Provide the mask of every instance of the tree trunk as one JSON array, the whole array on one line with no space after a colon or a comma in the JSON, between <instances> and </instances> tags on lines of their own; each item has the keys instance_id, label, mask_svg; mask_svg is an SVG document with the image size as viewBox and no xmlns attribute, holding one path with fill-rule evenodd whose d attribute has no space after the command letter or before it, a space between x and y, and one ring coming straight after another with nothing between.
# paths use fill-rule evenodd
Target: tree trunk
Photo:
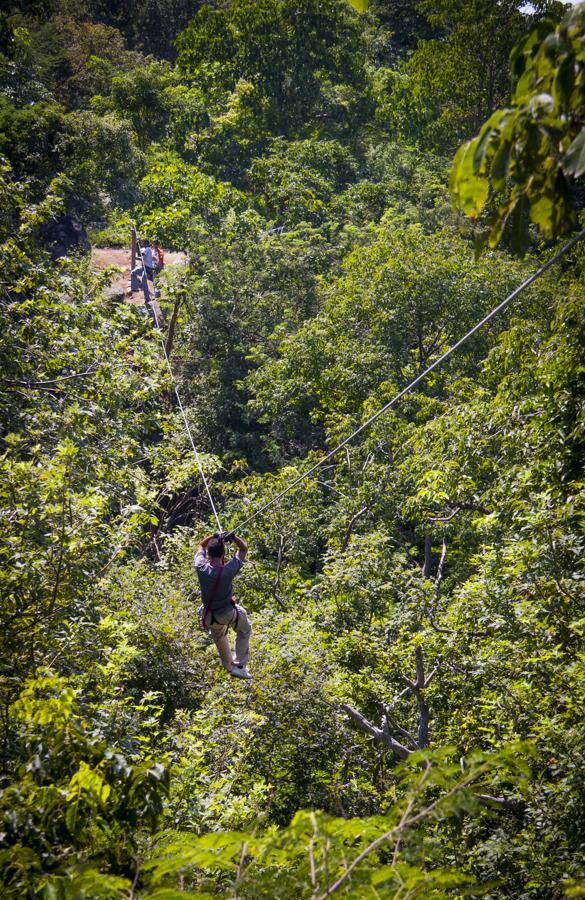
<instances>
[{"instance_id":1,"label":"tree trunk","mask_svg":"<svg viewBox=\"0 0 585 900\"><path fill-rule=\"evenodd\" d=\"M431 574L432 562L432 537L430 534L426 534L425 537L424 560L423 571L423 576L429 578Z\"/></svg>"}]
</instances>

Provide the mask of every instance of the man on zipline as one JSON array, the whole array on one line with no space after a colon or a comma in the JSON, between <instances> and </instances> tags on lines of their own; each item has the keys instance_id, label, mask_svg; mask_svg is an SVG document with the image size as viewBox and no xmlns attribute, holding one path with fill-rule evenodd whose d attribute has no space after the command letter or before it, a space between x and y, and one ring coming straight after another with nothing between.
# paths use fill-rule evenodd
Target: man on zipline
<instances>
[{"instance_id":1,"label":"man on zipline","mask_svg":"<svg viewBox=\"0 0 585 900\"><path fill-rule=\"evenodd\" d=\"M249 654L249 641L252 628L246 610L235 602L232 589L233 579L242 567L248 549L245 541L232 534L210 535L201 540L196 550L195 561L201 591L202 603L199 609L201 627L205 630L209 630L215 642L223 666L234 677L252 680L246 666ZM229 562L224 563L225 539L234 541L237 551ZM230 626L236 631L235 656L232 655L228 634Z\"/></svg>"}]
</instances>

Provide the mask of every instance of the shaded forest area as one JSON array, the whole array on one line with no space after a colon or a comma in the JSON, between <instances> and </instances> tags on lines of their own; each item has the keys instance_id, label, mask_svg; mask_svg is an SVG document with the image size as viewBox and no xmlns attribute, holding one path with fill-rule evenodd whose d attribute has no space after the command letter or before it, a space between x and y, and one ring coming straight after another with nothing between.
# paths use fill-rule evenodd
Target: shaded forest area
<instances>
[{"instance_id":1,"label":"shaded forest area","mask_svg":"<svg viewBox=\"0 0 585 900\"><path fill-rule=\"evenodd\" d=\"M2 897L50 900L236 898L546 898L585 896L585 596L584 583L585 304L583 252L578 245L412 393L335 458L249 525L250 555L235 585L253 623L250 685L228 678L207 635L197 629L196 545L215 524L150 317L107 290L116 272L95 272L82 249L55 260L48 235L65 215L82 224L95 247L127 246L132 221L143 236L187 255L187 264L162 274L160 306L175 329L169 352L186 415L223 523L232 529L383 406L560 247L563 236L582 226L585 155L585 5L505 0L374 0L362 14L344 0L230 0L226 2L21 0L0 11L0 363L1 422L0 882Z\"/></svg>"}]
</instances>

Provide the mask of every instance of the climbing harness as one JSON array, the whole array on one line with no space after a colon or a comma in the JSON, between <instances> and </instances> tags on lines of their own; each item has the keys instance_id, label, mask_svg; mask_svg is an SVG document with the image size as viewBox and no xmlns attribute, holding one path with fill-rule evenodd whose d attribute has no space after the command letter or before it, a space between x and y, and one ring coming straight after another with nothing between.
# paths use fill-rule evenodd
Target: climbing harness
<instances>
[{"instance_id":1,"label":"climbing harness","mask_svg":"<svg viewBox=\"0 0 585 900\"><path fill-rule=\"evenodd\" d=\"M242 530L261 514L270 508L331 459L341 450L349 445L357 436L396 405L405 395L409 393L430 374L511 303L521 293L543 274L585 237L585 229L575 235L545 263L523 282L452 346L375 413L364 422L345 439L295 479L274 497L259 507L228 533L222 531L218 514L192 436L167 353L163 334L155 307L152 310L161 341L163 352L173 383L174 391L215 519L217 523L219 533L226 538ZM143 275L146 279L146 271L141 246L137 243L143 268ZM150 297L148 284L144 295L148 298L146 302L150 305ZM133 225L133 233L136 238L136 229Z\"/></svg>"},{"instance_id":2,"label":"climbing harness","mask_svg":"<svg viewBox=\"0 0 585 900\"><path fill-rule=\"evenodd\" d=\"M223 559L221 565L219 568L207 602L202 604L202 614L200 615L199 622L201 630L206 631L208 630L207 617L208 612L211 612L211 619L209 625L214 624L214 616L211 607L217 593L222 576L224 567Z\"/></svg>"},{"instance_id":3,"label":"climbing harness","mask_svg":"<svg viewBox=\"0 0 585 900\"><path fill-rule=\"evenodd\" d=\"M232 617L229 622L225 624L218 622L211 607L215 598L223 574L224 564L223 558L222 562L211 590L207 603L202 603L199 609L199 626L202 631L208 632L212 624L222 624L225 629L225 635L227 635L229 628L233 627L236 631L239 620L239 612L236 599L233 596L229 601L235 613L235 619ZM208 624L207 619L208 613L210 613L211 617Z\"/></svg>"}]
</instances>

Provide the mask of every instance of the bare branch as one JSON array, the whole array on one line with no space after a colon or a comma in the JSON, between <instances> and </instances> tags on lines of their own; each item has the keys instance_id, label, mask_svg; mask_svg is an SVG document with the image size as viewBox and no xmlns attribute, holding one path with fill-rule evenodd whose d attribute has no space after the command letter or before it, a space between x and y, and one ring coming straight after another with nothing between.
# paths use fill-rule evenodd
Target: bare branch
<instances>
[{"instance_id":1,"label":"bare branch","mask_svg":"<svg viewBox=\"0 0 585 900\"><path fill-rule=\"evenodd\" d=\"M341 552L344 552L347 548L351 535L353 529L355 524L361 516L368 512L368 507L366 506L361 509L361 510L354 514L348 525L347 529L342 542L341 548Z\"/></svg>"},{"instance_id":2,"label":"bare branch","mask_svg":"<svg viewBox=\"0 0 585 900\"><path fill-rule=\"evenodd\" d=\"M411 751L406 747L395 740L389 732L389 729L381 729L376 727L357 711L347 704L341 704L341 709L347 713L360 729L380 743L392 750L402 759L407 759Z\"/></svg>"},{"instance_id":3,"label":"bare branch","mask_svg":"<svg viewBox=\"0 0 585 900\"><path fill-rule=\"evenodd\" d=\"M446 634L454 634L455 632L454 630L442 627L436 625L434 619L434 610L430 610L428 614L428 619L431 626L437 633Z\"/></svg>"},{"instance_id":4,"label":"bare branch","mask_svg":"<svg viewBox=\"0 0 585 900\"><path fill-rule=\"evenodd\" d=\"M439 665L437 665L426 679L424 684L424 688L428 687L428 686L433 678L437 672L439 668Z\"/></svg>"},{"instance_id":5,"label":"bare branch","mask_svg":"<svg viewBox=\"0 0 585 900\"><path fill-rule=\"evenodd\" d=\"M525 808L525 802L521 800L512 798L498 797L486 794L478 794L477 797L483 806L502 811L510 811L516 813L522 813Z\"/></svg>"},{"instance_id":6,"label":"bare branch","mask_svg":"<svg viewBox=\"0 0 585 900\"><path fill-rule=\"evenodd\" d=\"M415 649L415 661L417 678L416 681L416 688L419 689L423 688L425 683L424 666L423 656L421 647L417 646Z\"/></svg>"},{"instance_id":7,"label":"bare branch","mask_svg":"<svg viewBox=\"0 0 585 900\"><path fill-rule=\"evenodd\" d=\"M491 511L482 505L480 504L467 501L458 501L456 505L451 502L447 501L447 506L451 511L439 516L428 517L429 521L445 523L450 521L463 510L479 512L489 516Z\"/></svg>"},{"instance_id":8,"label":"bare branch","mask_svg":"<svg viewBox=\"0 0 585 900\"><path fill-rule=\"evenodd\" d=\"M412 681L403 674L399 675L407 687L394 699L394 704L410 694L415 694L418 712L418 734L416 738L406 729L396 724L391 718L391 707L387 707L383 716L381 729L376 727L360 713L346 704L342 704L342 709L350 716L360 729L378 741L391 749L401 758L406 758L411 752L429 747L429 708L422 693L434 676L438 667L433 670L429 676L425 677L424 661L422 648L418 647L415 650L416 680ZM412 749L405 746L396 740L391 733L391 726L394 731L407 740Z\"/></svg>"},{"instance_id":9,"label":"bare branch","mask_svg":"<svg viewBox=\"0 0 585 900\"><path fill-rule=\"evenodd\" d=\"M401 678L406 681L408 686L404 688L402 692L395 697L392 703L392 706L396 705L399 701L403 699L413 692L413 686L411 682L405 676L401 675Z\"/></svg>"},{"instance_id":10,"label":"bare branch","mask_svg":"<svg viewBox=\"0 0 585 900\"><path fill-rule=\"evenodd\" d=\"M81 372L73 373L69 375L54 379L50 379L41 381L29 381L19 380L1 379L2 383L8 386L21 387L31 389L40 389L53 390L52 386L58 384L74 379L86 377L95 374L97 367L93 366L88 369Z\"/></svg>"},{"instance_id":11,"label":"bare branch","mask_svg":"<svg viewBox=\"0 0 585 900\"><path fill-rule=\"evenodd\" d=\"M443 537L442 550L441 555L439 563L437 570L437 574L435 580L435 592L437 596L438 594L439 588L443 578L445 565L446 561L447 551L447 545L445 540Z\"/></svg>"},{"instance_id":12,"label":"bare branch","mask_svg":"<svg viewBox=\"0 0 585 900\"><path fill-rule=\"evenodd\" d=\"M481 504L467 501L460 501L459 505L462 510L475 511L480 512L486 515L490 515L492 511Z\"/></svg>"},{"instance_id":13,"label":"bare branch","mask_svg":"<svg viewBox=\"0 0 585 900\"><path fill-rule=\"evenodd\" d=\"M432 517L428 517L429 521L433 522L437 522L446 523L450 521L461 511L462 507L458 506L451 513L444 516Z\"/></svg>"},{"instance_id":14,"label":"bare branch","mask_svg":"<svg viewBox=\"0 0 585 900\"><path fill-rule=\"evenodd\" d=\"M425 537L424 558L424 562L422 572L423 576L428 578L431 574L432 558L432 538L431 534L426 534Z\"/></svg>"},{"instance_id":15,"label":"bare branch","mask_svg":"<svg viewBox=\"0 0 585 900\"><path fill-rule=\"evenodd\" d=\"M419 749L424 749L428 747L429 743L429 709L427 704L422 695L417 694L417 702L419 715L418 736L417 745Z\"/></svg>"},{"instance_id":16,"label":"bare branch","mask_svg":"<svg viewBox=\"0 0 585 900\"><path fill-rule=\"evenodd\" d=\"M338 890L351 874L356 867L372 852L385 843L391 840L427 817L443 802L473 784L484 773L480 771L454 785L451 789L415 814L411 815L370 843L353 861L318 900L324 900ZM424 778L430 770L429 766L423 773L423 777L419 783L419 791L424 782Z\"/></svg>"},{"instance_id":17,"label":"bare branch","mask_svg":"<svg viewBox=\"0 0 585 900\"><path fill-rule=\"evenodd\" d=\"M316 479L316 483L322 486L327 488L345 498L349 496L348 495L339 490L335 487L329 483Z\"/></svg>"},{"instance_id":18,"label":"bare branch","mask_svg":"<svg viewBox=\"0 0 585 900\"><path fill-rule=\"evenodd\" d=\"M379 441L376 446L378 450L386 456L392 464L394 461L394 456L392 448L388 447L385 442Z\"/></svg>"},{"instance_id":19,"label":"bare branch","mask_svg":"<svg viewBox=\"0 0 585 900\"><path fill-rule=\"evenodd\" d=\"M315 862L313 849L314 845L314 836L310 839L308 851L309 855L310 878L313 889L315 889L317 885L316 879Z\"/></svg>"},{"instance_id":20,"label":"bare branch","mask_svg":"<svg viewBox=\"0 0 585 900\"><path fill-rule=\"evenodd\" d=\"M233 886L232 900L238 900L238 889L241 882L245 867L245 860L248 848L248 842L244 841L241 848L240 857L236 874L235 883Z\"/></svg>"},{"instance_id":21,"label":"bare branch","mask_svg":"<svg viewBox=\"0 0 585 900\"><path fill-rule=\"evenodd\" d=\"M557 587L560 592L566 597L573 602L577 602L577 597L573 594L566 590L562 585L559 579L553 575L553 580Z\"/></svg>"},{"instance_id":22,"label":"bare branch","mask_svg":"<svg viewBox=\"0 0 585 900\"><path fill-rule=\"evenodd\" d=\"M412 681L403 674L400 674L401 679L408 688L404 691L403 691L401 696L405 696L409 693L414 693L417 687L416 682Z\"/></svg>"},{"instance_id":23,"label":"bare branch","mask_svg":"<svg viewBox=\"0 0 585 900\"><path fill-rule=\"evenodd\" d=\"M390 724L393 731L394 731L404 738L406 738L412 745L413 749L417 749L417 743L415 738L410 732L398 725L392 718L387 709L386 714L382 720L382 728L390 734Z\"/></svg>"},{"instance_id":24,"label":"bare branch","mask_svg":"<svg viewBox=\"0 0 585 900\"><path fill-rule=\"evenodd\" d=\"M362 473L365 472L373 458L374 458L374 455L371 451L367 456L365 461L362 467Z\"/></svg>"},{"instance_id":25,"label":"bare branch","mask_svg":"<svg viewBox=\"0 0 585 900\"><path fill-rule=\"evenodd\" d=\"M435 580L435 596L433 608L430 609L428 615L429 622L432 628L439 633L445 633L447 634L454 633L449 629L442 628L436 625L434 619L435 611L435 607L438 601L440 592L440 588L444 573L447 553L447 545L445 539L443 538L442 550Z\"/></svg>"},{"instance_id":26,"label":"bare branch","mask_svg":"<svg viewBox=\"0 0 585 900\"><path fill-rule=\"evenodd\" d=\"M417 794L416 791L409 800L405 810L398 825L399 831L394 850L392 861L392 868L396 867L401 842L402 832L406 823L415 803Z\"/></svg>"},{"instance_id":27,"label":"bare branch","mask_svg":"<svg viewBox=\"0 0 585 900\"><path fill-rule=\"evenodd\" d=\"M128 900L134 900L136 890L139 878L141 867L141 861L137 859L135 865L135 871L132 883Z\"/></svg>"}]
</instances>

